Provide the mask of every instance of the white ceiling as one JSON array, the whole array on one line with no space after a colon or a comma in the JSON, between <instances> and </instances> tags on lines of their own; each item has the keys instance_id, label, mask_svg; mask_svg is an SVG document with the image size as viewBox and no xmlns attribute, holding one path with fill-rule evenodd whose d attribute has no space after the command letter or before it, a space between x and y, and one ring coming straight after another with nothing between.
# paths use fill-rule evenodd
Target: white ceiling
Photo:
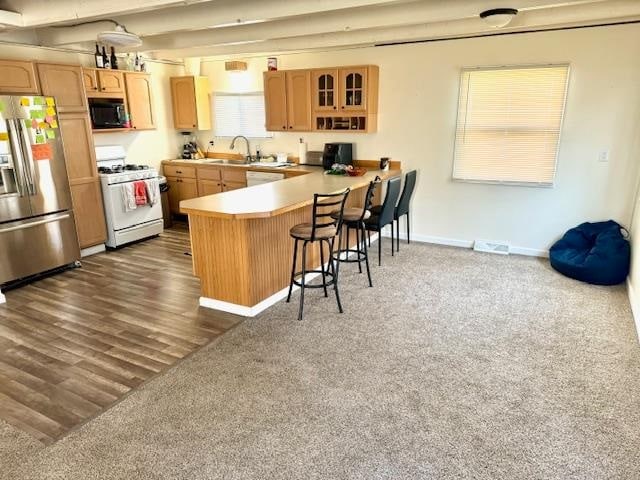
<instances>
[{"instance_id":1,"label":"white ceiling","mask_svg":"<svg viewBox=\"0 0 640 480\"><path fill-rule=\"evenodd\" d=\"M98 32L112 29L113 25L107 22L68 27L82 22L109 19L115 20L143 38L143 45L139 49L159 58L221 57L334 48L487 34L640 20L640 0L305 0L0 0L0 41L37 44L45 46L90 49ZM497 7L517 8L520 12L508 27L496 30L483 22L477 15L484 10Z\"/></svg>"}]
</instances>

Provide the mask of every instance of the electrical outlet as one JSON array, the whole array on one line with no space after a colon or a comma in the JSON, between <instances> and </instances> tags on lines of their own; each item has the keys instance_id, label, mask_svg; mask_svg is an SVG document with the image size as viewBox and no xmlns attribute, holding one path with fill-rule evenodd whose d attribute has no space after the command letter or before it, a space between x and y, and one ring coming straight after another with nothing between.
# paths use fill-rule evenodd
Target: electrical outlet
<instances>
[{"instance_id":1,"label":"electrical outlet","mask_svg":"<svg viewBox=\"0 0 640 480\"><path fill-rule=\"evenodd\" d=\"M609 160L609 151L607 150L602 150L604 151L600 151L598 155L598 162L603 163L607 163Z\"/></svg>"}]
</instances>

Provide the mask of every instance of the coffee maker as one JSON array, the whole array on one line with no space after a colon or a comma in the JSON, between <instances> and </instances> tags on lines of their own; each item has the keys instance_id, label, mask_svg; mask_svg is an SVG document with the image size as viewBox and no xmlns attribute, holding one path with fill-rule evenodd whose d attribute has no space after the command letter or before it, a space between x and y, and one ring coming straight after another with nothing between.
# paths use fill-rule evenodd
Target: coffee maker
<instances>
[{"instance_id":1,"label":"coffee maker","mask_svg":"<svg viewBox=\"0 0 640 480\"><path fill-rule=\"evenodd\" d=\"M337 164L352 165L353 161L352 152L352 143L326 143L324 147L323 156L323 166L325 170L330 170L333 164Z\"/></svg>"}]
</instances>

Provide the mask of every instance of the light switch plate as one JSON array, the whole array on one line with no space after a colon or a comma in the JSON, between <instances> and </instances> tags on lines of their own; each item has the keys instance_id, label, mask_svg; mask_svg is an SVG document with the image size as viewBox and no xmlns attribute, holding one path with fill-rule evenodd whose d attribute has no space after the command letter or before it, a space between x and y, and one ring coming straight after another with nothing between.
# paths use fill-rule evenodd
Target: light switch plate
<instances>
[{"instance_id":1,"label":"light switch plate","mask_svg":"<svg viewBox=\"0 0 640 480\"><path fill-rule=\"evenodd\" d=\"M609 151L607 150L602 150L604 151L600 151L598 155L598 162L603 163L607 163L609 160Z\"/></svg>"}]
</instances>

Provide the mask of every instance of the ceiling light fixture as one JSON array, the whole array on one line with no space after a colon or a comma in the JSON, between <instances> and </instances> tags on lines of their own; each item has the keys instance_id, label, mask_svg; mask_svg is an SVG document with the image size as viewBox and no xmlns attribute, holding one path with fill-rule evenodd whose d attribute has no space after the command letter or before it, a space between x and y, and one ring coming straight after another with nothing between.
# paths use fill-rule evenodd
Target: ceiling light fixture
<instances>
[{"instance_id":1,"label":"ceiling light fixture","mask_svg":"<svg viewBox=\"0 0 640 480\"><path fill-rule=\"evenodd\" d=\"M142 45L142 40L138 35L128 32L123 25L116 23L115 29L98 33L97 38L98 42L120 47L138 47Z\"/></svg>"},{"instance_id":2,"label":"ceiling light fixture","mask_svg":"<svg viewBox=\"0 0 640 480\"><path fill-rule=\"evenodd\" d=\"M494 8L496 9L491 9L481 12L479 16L489 25L494 28L501 28L507 26L518 13L518 10L513 8Z\"/></svg>"}]
</instances>

